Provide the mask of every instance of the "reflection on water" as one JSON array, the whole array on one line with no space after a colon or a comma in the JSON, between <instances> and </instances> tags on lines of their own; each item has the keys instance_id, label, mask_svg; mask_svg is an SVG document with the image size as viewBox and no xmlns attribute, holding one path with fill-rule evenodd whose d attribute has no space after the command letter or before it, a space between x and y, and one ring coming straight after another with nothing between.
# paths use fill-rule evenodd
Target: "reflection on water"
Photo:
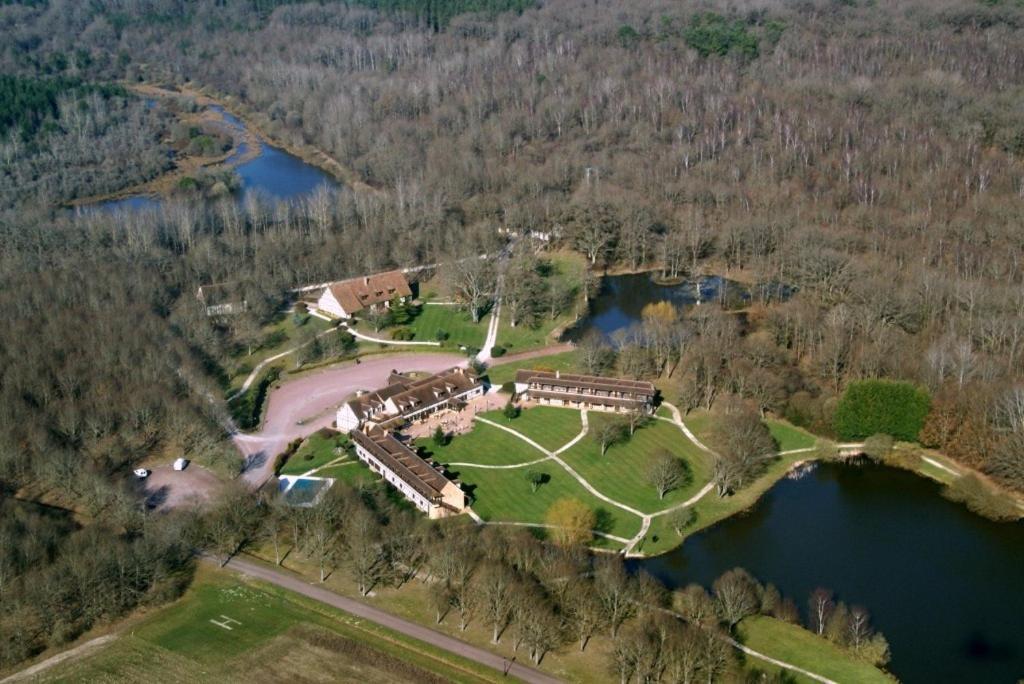
<instances>
[{"instance_id":1,"label":"reflection on water","mask_svg":"<svg viewBox=\"0 0 1024 684\"><path fill-rule=\"evenodd\" d=\"M742 307L752 298L752 292L748 286L717 276L708 276L695 281L685 281L679 284L665 285L656 283L651 272L603 277L601 293L592 301L590 312L586 319L566 336L577 341L592 330L600 333L612 342L618 333L622 333L641 321L641 312L647 304L663 301L671 302L681 309L705 303L719 303L730 309ZM763 298L767 295L775 299L787 297L791 292L782 285L764 285L757 294Z\"/></svg>"},{"instance_id":2,"label":"reflection on water","mask_svg":"<svg viewBox=\"0 0 1024 684\"><path fill-rule=\"evenodd\" d=\"M253 194L272 202L297 200L312 194L321 187L337 188L338 184L333 177L317 167L306 163L294 155L261 140L261 154L238 164L249 153L248 144L244 141L235 148L224 162L224 166L232 166L242 182L242 190L235 195L242 203ZM83 208L114 212L147 210L158 208L162 202L160 197L140 195L100 202ZM218 106L211 104L210 109L220 114L229 128L240 133L246 130L243 122Z\"/></svg>"},{"instance_id":3,"label":"reflection on water","mask_svg":"<svg viewBox=\"0 0 1024 684\"><path fill-rule=\"evenodd\" d=\"M782 480L747 514L731 518L689 538L680 549L664 556L636 563L675 588L694 581L706 586L727 569L743 566L764 582L772 582L804 608L812 590L825 586L846 602L867 607L875 625L889 640L893 656L890 669L904 682L1017 682L1024 674L1024 523L990 522L939 496L937 485L913 474L874 465L821 464L798 480Z\"/></svg>"}]
</instances>

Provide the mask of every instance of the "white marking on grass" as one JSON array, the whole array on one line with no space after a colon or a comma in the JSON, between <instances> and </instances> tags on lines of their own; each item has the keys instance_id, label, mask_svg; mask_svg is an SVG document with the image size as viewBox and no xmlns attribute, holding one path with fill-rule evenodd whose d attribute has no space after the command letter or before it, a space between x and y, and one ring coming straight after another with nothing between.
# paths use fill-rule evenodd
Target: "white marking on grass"
<instances>
[{"instance_id":1,"label":"white marking on grass","mask_svg":"<svg viewBox=\"0 0 1024 684\"><path fill-rule=\"evenodd\" d=\"M239 626L243 625L240 621L222 614L220 620L212 619L208 620L215 625L220 627L228 631L232 631L233 629L232 624Z\"/></svg>"}]
</instances>

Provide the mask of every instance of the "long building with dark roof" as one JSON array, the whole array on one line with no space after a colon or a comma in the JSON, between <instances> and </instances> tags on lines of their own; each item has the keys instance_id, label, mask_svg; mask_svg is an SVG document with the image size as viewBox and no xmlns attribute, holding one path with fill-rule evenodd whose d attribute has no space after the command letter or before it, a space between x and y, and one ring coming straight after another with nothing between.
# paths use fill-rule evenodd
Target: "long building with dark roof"
<instances>
[{"instance_id":1,"label":"long building with dark roof","mask_svg":"<svg viewBox=\"0 0 1024 684\"><path fill-rule=\"evenodd\" d=\"M395 372L388 377L388 385L378 390L362 393L340 406L336 417L338 430L349 430L357 428L368 422L381 425L422 419L435 412L483 394L485 388L479 377L471 370L460 367L454 367L439 373L423 377L416 377Z\"/></svg>"},{"instance_id":2,"label":"long building with dark roof","mask_svg":"<svg viewBox=\"0 0 1024 684\"><path fill-rule=\"evenodd\" d=\"M359 458L419 509L433 519L462 513L466 507L466 497L458 484L445 476L440 466L435 466L404 444L391 433L380 428L367 425L353 430L349 434Z\"/></svg>"},{"instance_id":3,"label":"long building with dark roof","mask_svg":"<svg viewBox=\"0 0 1024 684\"><path fill-rule=\"evenodd\" d=\"M547 371L519 369L515 377L516 392L540 404L592 410L616 412L628 412L639 410L648 413L653 411L656 389L651 382Z\"/></svg>"}]
</instances>

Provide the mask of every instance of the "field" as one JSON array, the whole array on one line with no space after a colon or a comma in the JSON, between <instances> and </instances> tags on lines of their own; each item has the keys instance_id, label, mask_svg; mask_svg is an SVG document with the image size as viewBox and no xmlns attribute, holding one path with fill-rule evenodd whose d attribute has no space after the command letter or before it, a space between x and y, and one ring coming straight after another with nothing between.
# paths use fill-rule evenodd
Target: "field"
<instances>
[{"instance_id":1,"label":"field","mask_svg":"<svg viewBox=\"0 0 1024 684\"><path fill-rule=\"evenodd\" d=\"M478 323L473 323L469 314L458 306L424 304L420 313L406 326L415 332L414 341L437 341L438 331L447 332L449 336L444 346L457 348L462 345L479 349L485 341L489 320L487 315Z\"/></svg>"},{"instance_id":2,"label":"field","mask_svg":"<svg viewBox=\"0 0 1024 684\"><path fill-rule=\"evenodd\" d=\"M579 434L582 428L582 424L579 412L558 408L539 406L522 410L518 416L510 421L499 411L491 411L481 415L486 418L505 426L532 439L546 449L554 451L565 445Z\"/></svg>"},{"instance_id":3,"label":"field","mask_svg":"<svg viewBox=\"0 0 1024 684\"><path fill-rule=\"evenodd\" d=\"M201 681L316 681L413 682L439 678L468 682L494 681L492 672L435 649L284 591L239 580L234 575L203 568L184 598L144 619L139 625L93 655L46 670L43 681L117 682L122 681L192 682Z\"/></svg>"},{"instance_id":4,"label":"field","mask_svg":"<svg viewBox=\"0 0 1024 684\"><path fill-rule=\"evenodd\" d=\"M573 371L577 370L578 351L568 351L537 358L503 363L500 358L495 360L487 373L492 385L499 386L514 379L517 370L521 368L550 370Z\"/></svg>"},{"instance_id":5,"label":"field","mask_svg":"<svg viewBox=\"0 0 1024 684\"><path fill-rule=\"evenodd\" d=\"M347 438L343 435L327 431L318 431L307 438L295 453L290 457L281 470L282 475L300 475L319 468L330 462L346 457ZM322 476L319 472L315 475Z\"/></svg>"},{"instance_id":6,"label":"field","mask_svg":"<svg viewBox=\"0 0 1024 684\"><path fill-rule=\"evenodd\" d=\"M892 677L865 662L858 659L845 650L803 628L770 617L754 616L743 620L738 627L738 639L748 647L824 676L838 682L849 683L882 683L896 681ZM760 668L762 661L751 658L749 664ZM800 681L811 681L801 677Z\"/></svg>"}]
</instances>

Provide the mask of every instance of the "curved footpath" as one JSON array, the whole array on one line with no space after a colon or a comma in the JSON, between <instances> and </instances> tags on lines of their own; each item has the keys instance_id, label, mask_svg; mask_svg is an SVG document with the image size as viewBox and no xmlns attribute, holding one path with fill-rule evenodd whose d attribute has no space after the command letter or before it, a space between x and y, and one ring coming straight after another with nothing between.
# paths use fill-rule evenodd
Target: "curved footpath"
<instances>
[{"instance_id":1,"label":"curved footpath","mask_svg":"<svg viewBox=\"0 0 1024 684\"><path fill-rule=\"evenodd\" d=\"M267 582L364 619L458 656L512 676L522 681L539 684L552 684L561 681L538 670L469 644L438 631L394 615L359 601L342 596L324 588L310 584L292 575L234 557L226 566L248 576Z\"/></svg>"}]
</instances>

